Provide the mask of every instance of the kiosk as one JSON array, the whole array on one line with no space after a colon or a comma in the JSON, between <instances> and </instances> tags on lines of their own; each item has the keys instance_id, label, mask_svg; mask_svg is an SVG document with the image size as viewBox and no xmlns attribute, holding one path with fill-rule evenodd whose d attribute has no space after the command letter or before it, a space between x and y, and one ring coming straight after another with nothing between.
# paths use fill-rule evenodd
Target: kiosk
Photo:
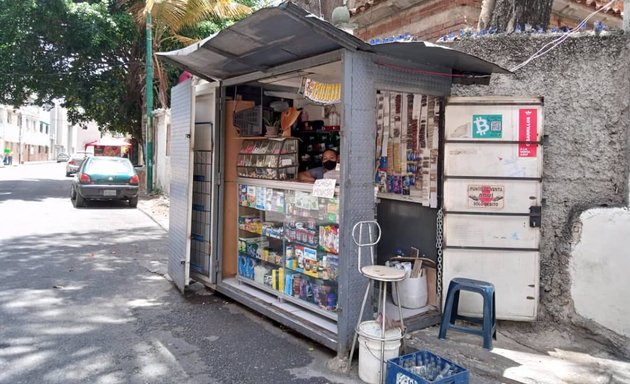
<instances>
[{"instance_id":1,"label":"kiosk","mask_svg":"<svg viewBox=\"0 0 630 384\"><path fill-rule=\"evenodd\" d=\"M287 2L275 7L262 9L216 35L180 50L158 54L161 58L197 76L176 86L172 91L171 154L172 173L169 242L169 274L182 292L192 278L315 340L345 356L349 350L366 282L356 269L356 248L350 234L357 221L377 219L386 226L379 261L384 262L398 246L415 246L429 258L436 260L436 212L441 203L441 144L444 101L454 81L487 82L491 72L510 73L499 66L461 52L423 42L413 42L370 45ZM319 164L322 152L331 147L340 152L336 187L314 193L313 184L297 182L297 172ZM405 313L405 324L417 329L439 322L440 306L437 294L437 270L428 271L429 305ZM287 106L302 112L285 137L268 137L266 125L279 117ZM422 113L431 122L415 129L407 129Z\"/></svg>"}]
</instances>

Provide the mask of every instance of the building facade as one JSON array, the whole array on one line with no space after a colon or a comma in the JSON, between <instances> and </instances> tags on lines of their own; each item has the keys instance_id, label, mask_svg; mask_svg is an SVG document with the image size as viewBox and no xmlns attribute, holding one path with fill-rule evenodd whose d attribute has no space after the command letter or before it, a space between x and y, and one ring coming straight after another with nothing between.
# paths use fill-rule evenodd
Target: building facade
<instances>
[{"instance_id":1,"label":"building facade","mask_svg":"<svg viewBox=\"0 0 630 384\"><path fill-rule=\"evenodd\" d=\"M52 145L52 134L50 126L50 115L43 108L35 106L26 106L18 108L2 105L0 108L0 145L2 145L4 156L10 156L13 164L17 164L32 161L41 161L50 160L52 155L51 149Z\"/></svg>"},{"instance_id":2,"label":"building facade","mask_svg":"<svg viewBox=\"0 0 630 384\"><path fill-rule=\"evenodd\" d=\"M46 161L55 160L60 153L66 153L71 154L77 151L83 151L86 143L99 139L101 135L97 125L92 122L81 125L73 125L68 121L66 109L61 106L59 102L55 102L52 107L44 107L29 105L17 108L6 105L0 105L0 146L3 157L10 158L10 164L17 164L36 161ZM9 164L9 158L5 163Z\"/></svg>"}]
</instances>

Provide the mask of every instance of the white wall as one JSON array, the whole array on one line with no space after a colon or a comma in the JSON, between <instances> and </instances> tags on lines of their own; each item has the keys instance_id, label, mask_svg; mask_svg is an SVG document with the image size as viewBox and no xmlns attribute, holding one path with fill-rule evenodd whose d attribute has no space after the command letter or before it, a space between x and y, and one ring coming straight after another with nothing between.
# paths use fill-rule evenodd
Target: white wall
<instances>
[{"instance_id":1,"label":"white wall","mask_svg":"<svg viewBox=\"0 0 630 384\"><path fill-rule=\"evenodd\" d=\"M154 146L155 162L153 172L154 170L154 179L155 187L167 195L170 195L170 185L171 175L170 156L167 156L166 152L168 131L166 126L170 125L170 110L156 110L154 113L154 125L155 131Z\"/></svg>"},{"instance_id":2,"label":"white wall","mask_svg":"<svg viewBox=\"0 0 630 384\"><path fill-rule=\"evenodd\" d=\"M576 312L583 317L590 319L619 334L630 338L630 249L628 245L630 233L630 210L626 208L598 208L583 212L580 217L580 222L574 225L574 236L576 240L570 261L570 270L572 283L571 292Z\"/></svg>"}]
</instances>

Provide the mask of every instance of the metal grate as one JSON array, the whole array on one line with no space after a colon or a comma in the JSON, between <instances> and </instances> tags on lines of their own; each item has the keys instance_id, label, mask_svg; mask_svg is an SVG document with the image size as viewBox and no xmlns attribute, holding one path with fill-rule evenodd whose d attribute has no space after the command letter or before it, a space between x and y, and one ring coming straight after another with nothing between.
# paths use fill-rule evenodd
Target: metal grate
<instances>
[{"instance_id":1,"label":"metal grate","mask_svg":"<svg viewBox=\"0 0 630 384\"><path fill-rule=\"evenodd\" d=\"M257 104L255 107L239 111L234 113L233 124L237 129L239 136L243 137L254 136L263 136L263 119L270 119L273 115L273 110Z\"/></svg>"}]
</instances>

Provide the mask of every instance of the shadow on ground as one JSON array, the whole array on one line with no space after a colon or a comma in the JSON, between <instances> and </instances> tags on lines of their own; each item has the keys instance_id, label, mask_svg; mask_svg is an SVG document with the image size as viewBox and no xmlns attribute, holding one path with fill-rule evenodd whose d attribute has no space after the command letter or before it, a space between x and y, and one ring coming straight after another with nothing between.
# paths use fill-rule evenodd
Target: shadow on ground
<instances>
[{"instance_id":1,"label":"shadow on ground","mask_svg":"<svg viewBox=\"0 0 630 384\"><path fill-rule=\"evenodd\" d=\"M70 197L71 185L71 177L65 180L53 179L33 179L11 180L4 180L0 181L0 202L12 200L29 201L42 201L49 198L59 198ZM42 185L46 185L45 189L40 188Z\"/></svg>"},{"instance_id":2,"label":"shadow on ground","mask_svg":"<svg viewBox=\"0 0 630 384\"><path fill-rule=\"evenodd\" d=\"M26 236L7 240L0 252L0 383L83 383L87 382L134 383L320 383L353 381L324 378L331 373L314 364L309 342L294 338L269 322L218 296L181 295L162 275L166 272L166 233L157 227L144 227L131 230L105 230ZM306 371L308 378L296 377L291 370Z\"/></svg>"}]
</instances>

